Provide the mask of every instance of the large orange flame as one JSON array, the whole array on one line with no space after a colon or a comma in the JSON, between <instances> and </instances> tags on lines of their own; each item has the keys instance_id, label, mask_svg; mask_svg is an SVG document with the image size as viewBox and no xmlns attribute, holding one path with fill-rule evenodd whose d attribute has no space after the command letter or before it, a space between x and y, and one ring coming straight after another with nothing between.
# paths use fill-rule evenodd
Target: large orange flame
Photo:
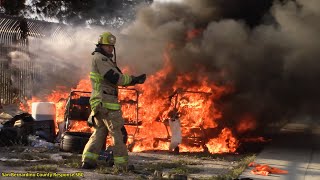
<instances>
[{"instance_id":1,"label":"large orange flame","mask_svg":"<svg viewBox=\"0 0 320 180\"><path fill-rule=\"evenodd\" d=\"M169 146L169 142L172 134L168 125L168 120L174 116L180 120L182 132L182 143L179 147L181 152L199 152L207 150L211 153L224 153L235 152L239 144L232 132L228 127L218 127L218 122L223 115L220 110L216 109L215 103L223 94L232 92L232 88L227 86L218 86L206 77L193 72L178 75L175 79L171 88L164 83L168 81L168 76L174 71L171 62L170 51L175 45L169 45L163 56L164 62L163 68L157 72L149 75L145 83L134 87L125 88L119 90L119 99L122 104L123 115L127 123L126 127L129 135L129 144L134 145L132 150L136 152L147 150L168 150ZM63 122L66 102L70 92L67 88L60 87L55 90L42 101L48 101L56 103L56 122ZM84 120L73 125L71 131L84 131L89 132L93 130L87 126ZM91 91L89 78L83 78L75 89L83 91ZM30 106L31 102L41 101L37 98L33 98L27 102L27 106L21 106L21 108L30 112ZM243 131L251 128L245 128L239 125L238 130ZM244 119L242 123L248 123ZM142 124L137 123L142 121Z\"/></svg>"}]
</instances>

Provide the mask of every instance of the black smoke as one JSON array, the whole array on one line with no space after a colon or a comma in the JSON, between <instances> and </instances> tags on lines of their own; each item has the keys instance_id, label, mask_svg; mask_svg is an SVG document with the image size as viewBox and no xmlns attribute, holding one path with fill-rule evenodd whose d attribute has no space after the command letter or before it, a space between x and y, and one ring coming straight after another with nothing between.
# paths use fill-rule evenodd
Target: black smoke
<instances>
[{"instance_id":1,"label":"black smoke","mask_svg":"<svg viewBox=\"0 0 320 180\"><path fill-rule=\"evenodd\" d=\"M150 6L141 7L137 12L135 20L122 30L115 30L105 28L89 29L72 27L74 41L67 45L64 40L45 41L40 49L31 45L30 51L37 53L41 62L50 65L46 66L51 73L53 68L49 63L57 64L56 68L52 76L48 72L48 80L53 86L62 82L75 85L80 78L87 77L90 67L90 54L94 48L98 35L104 31L112 31L118 38L116 46L117 50L118 64L122 67L128 65L133 69L135 74L142 73L153 74L163 68L163 53L169 44L174 44L174 48L170 50L170 54L173 66L173 70L163 82L159 82L162 89L171 90L178 75L186 73L191 73L195 79L187 83L191 85L196 84L203 77L208 77L211 83L220 86L233 85L234 92L226 94L217 101L214 108L223 111L223 120L228 126L234 127L244 115L251 114L257 119L259 129L297 116L306 114L312 117L318 117L320 96L318 94L320 88L317 83L320 79L320 67L318 61L320 54L320 26L318 22L320 15L320 0L284 0L280 1L264 0L185 0L180 3L154 3ZM187 39L187 32L198 28L202 32L192 39ZM50 80L59 74L58 82ZM77 75L69 77L75 71Z\"/></svg>"},{"instance_id":2,"label":"black smoke","mask_svg":"<svg viewBox=\"0 0 320 180\"><path fill-rule=\"evenodd\" d=\"M223 111L223 119L229 126L234 126L244 114L250 113L258 120L258 129L267 128L274 124L279 123L300 115L308 115L316 118L319 114L320 87L317 83L320 79L320 65L318 61L320 57L320 24L318 23L320 16L320 1L315 0L307 1L300 0L274 1L263 0L259 1L249 0L240 1L230 0L202 0L196 1L186 0L181 3L155 3L150 7L143 8L138 12L136 21L123 31L125 35L120 46L120 57L123 63L129 63L139 72L146 72L151 74L162 67L162 53L169 42L175 44L175 48L170 51L174 70L168 77L162 87L172 87L174 80L178 74L193 73L196 81L199 77L207 76L215 84L222 86L232 84L235 91L224 96L216 103L215 107ZM202 33L192 40L186 40L186 32L194 29L203 29Z\"/></svg>"}]
</instances>

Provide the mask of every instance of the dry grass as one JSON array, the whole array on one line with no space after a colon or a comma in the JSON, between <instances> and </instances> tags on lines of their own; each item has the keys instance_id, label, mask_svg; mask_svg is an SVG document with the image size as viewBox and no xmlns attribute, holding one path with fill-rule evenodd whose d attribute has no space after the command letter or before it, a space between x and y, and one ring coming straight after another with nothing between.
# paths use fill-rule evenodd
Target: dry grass
<instances>
[{"instance_id":1,"label":"dry grass","mask_svg":"<svg viewBox=\"0 0 320 180\"><path fill-rule=\"evenodd\" d=\"M197 154L179 154L179 160L167 161L154 161L148 164L140 163L137 164L133 172L124 172L118 168L107 167L107 163L104 161L98 161L98 168L94 172L101 174L117 175L121 174L125 175L132 175L136 177L136 179L147 179L151 177L155 179L160 179L164 178L163 174L168 174L170 178L174 175L180 176L178 175L200 174L202 170L199 168L204 163L200 160L220 161L235 162L234 166L227 174L208 178L211 179L235 179L242 173L247 166L249 162L254 161L255 155L218 154L214 155L205 153ZM79 168L81 165L81 155L77 154L72 154L68 155L63 153L60 154L63 160L59 161L52 160L50 152L40 153L25 152L26 147L24 146L6 147L7 152L6 153L8 159L20 159L20 161L6 161L1 163L7 166L24 166L25 170L28 171L51 172L56 171L60 168ZM67 177L61 179L82 179L75 177ZM36 162L32 162L29 160L37 160ZM5 153L4 149L0 150ZM195 158L197 160L189 160ZM156 176L155 172L159 172Z\"/></svg>"},{"instance_id":2,"label":"dry grass","mask_svg":"<svg viewBox=\"0 0 320 180\"><path fill-rule=\"evenodd\" d=\"M13 153L15 154L11 153L6 156L10 159L11 158L13 158L25 160L39 160L50 159L50 156L48 154L40 153Z\"/></svg>"},{"instance_id":3,"label":"dry grass","mask_svg":"<svg viewBox=\"0 0 320 180\"><path fill-rule=\"evenodd\" d=\"M36 165L29 167L25 168L25 170L29 171L33 171L48 172L56 172L58 170L58 166L56 165Z\"/></svg>"},{"instance_id":4,"label":"dry grass","mask_svg":"<svg viewBox=\"0 0 320 180\"><path fill-rule=\"evenodd\" d=\"M24 166L28 163L27 162L23 161L4 161L1 163L5 166L14 167Z\"/></svg>"},{"instance_id":5,"label":"dry grass","mask_svg":"<svg viewBox=\"0 0 320 180\"><path fill-rule=\"evenodd\" d=\"M15 153L9 152L11 153L7 153L5 157L9 160L5 161L2 162L6 166L12 166L10 167L17 166L29 166L35 164L40 164L38 163L45 164L56 164L57 162L51 159L49 155L41 153ZM17 161L12 161L13 159L17 159Z\"/></svg>"},{"instance_id":6,"label":"dry grass","mask_svg":"<svg viewBox=\"0 0 320 180\"><path fill-rule=\"evenodd\" d=\"M98 166L98 168L94 171L101 174L106 174L117 175L121 174L126 175L132 174L133 173L123 168L117 167L110 167L102 166Z\"/></svg>"},{"instance_id":7,"label":"dry grass","mask_svg":"<svg viewBox=\"0 0 320 180\"><path fill-rule=\"evenodd\" d=\"M97 173L104 174L115 174L113 172L113 168L112 167L108 167L98 166L99 167L95 170Z\"/></svg>"},{"instance_id":8,"label":"dry grass","mask_svg":"<svg viewBox=\"0 0 320 180\"><path fill-rule=\"evenodd\" d=\"M246 168L250 162L255 161L253 160L257 157L256 156L255 154L250 154L246 156L245 157L238 161L238 165L236 166L231 170L230 170L228 174L221 176L213 177L212 180L226 180L230 179L231 180L237 178Z\"/></svg>"},{"instance_id":9,"label":"dry grass","mask_svg":"<svg viewBox=\"0 0 320 180\"><path fill-rule=\"evenodd\" d=\"M58 164L61 166L62 166L70 168L80 168L81 166L81 156L77 155L74 155L76 154L66 157L62 157L65 159Z\"/></svg>"},{"instance_id":10,"label":"dry grass","mask_svg":"<svg viewBox=\"0 0 320 180\"><path fill-rule=\"evenodd\" d=\"M203 163L194 161L186 160L181 160L181 159L175 162L182 165L203 165L201 164Z\"/></svg>"},{"instance_id":11,"label":"dry grass","mask_svg":"<svg viewBox=\"0 0 320 180\"><path fill-rule=\"evenodd\" d=\"M190 167L190 165L196 165L199 163L194 163L190 161L189 161L180 160L175 162L169 163L163 163L165 162L149 164L148 163L147 167L143 167L145 168L143 169L151 174L155 174L153 173L158 172L166 171L167 174L171 174L186 175L193 173L197 173L202 171L198 168L194 167Z\"/></svg>"}]
</instances>

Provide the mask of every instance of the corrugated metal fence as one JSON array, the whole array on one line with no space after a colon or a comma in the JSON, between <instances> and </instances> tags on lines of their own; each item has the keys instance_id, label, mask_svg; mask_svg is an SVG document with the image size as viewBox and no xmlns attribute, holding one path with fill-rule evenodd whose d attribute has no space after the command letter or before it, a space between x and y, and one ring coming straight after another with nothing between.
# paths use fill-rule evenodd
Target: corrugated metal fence
<instances>
[{"instance_id":1,"label":"corrugated metal fence","mask_svg":"<svg viewBox=\"0 0 320 180\"><path fill-rule=\"evenodd\" d=\"M56 23L52 23L41 21L24 19L22 18L7 16L0 13L0 96L1 104L9 104L18 102L24 99L29 99L32 95L32 85L34 80L41 78L41 69L34 65L33 59L37 57L37 54L29 51L29 45L31 44L35 47L41 48L39 41L43 38L47 38L53 41L57 39L68 41L72 40L70 33L68 33L64 25Z\"/></svg>"}]
</instances>

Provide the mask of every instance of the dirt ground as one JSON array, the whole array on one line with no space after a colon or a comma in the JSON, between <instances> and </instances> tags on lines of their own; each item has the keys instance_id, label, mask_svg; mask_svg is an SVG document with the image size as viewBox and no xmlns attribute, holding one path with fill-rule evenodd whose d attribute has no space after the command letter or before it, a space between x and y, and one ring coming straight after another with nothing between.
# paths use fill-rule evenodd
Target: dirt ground
<instances>
[{"instance_id":1,"label":"dirt ground","mask_svg":"<svg viewBox=\"0 0 320 180\"><path fill-rule=\"evenodd\" d=\"M111 167L106 167L105 161L99 161L97 169L93 170L84 170L80 169L81 154L76 154L65 152L60 152L58 147L49 150L45 148L38 148L27 146L18 146L0 147L0 179L26 179L26 177L16 177L19 176L36 176L35 179L52 179L52 177L62 179L150 179L231 179L232 175L238 171L242 171L240 166L251 161L255 156L251 154L241 155L234 154L214 155L203 153L185 153L175 154L163 151L155 151L136 153L129 153L130 161L135 167L133 171L122 173ZM44 178L41 175L53 176ZM73 176L71 177L61 177L63 176Z\"/></svg>"},{"instance_id":2,"label":"dirt ground","mask_svg":"<svg viewBox=\"0 0 320 180\"><path fill-rule=\"evenodd\" d=\"M166 151L130 152L129 157L130 164L134 165L135 170L123 173L114 168L108 167L106 161L99 161L98 166L95 170L86 170L80 169L81 161L81 154L77 154L66 152L61 152L58 145L51 149L38 147L24 146L20 144L6 147L0 147L0 180L5 179L57 179L93 179L97 180L116 179L233 179L239 176L248 163L254 160L256 151L241 150L247 153L235 154L219 154L214 155L207 153L184 153L176 154ZM5 120L11 119L13 115L18 113L15 107L8 106L4 112L11 112L8 114L1 114L0 119Z\"/></svg>"}]
</instances>

